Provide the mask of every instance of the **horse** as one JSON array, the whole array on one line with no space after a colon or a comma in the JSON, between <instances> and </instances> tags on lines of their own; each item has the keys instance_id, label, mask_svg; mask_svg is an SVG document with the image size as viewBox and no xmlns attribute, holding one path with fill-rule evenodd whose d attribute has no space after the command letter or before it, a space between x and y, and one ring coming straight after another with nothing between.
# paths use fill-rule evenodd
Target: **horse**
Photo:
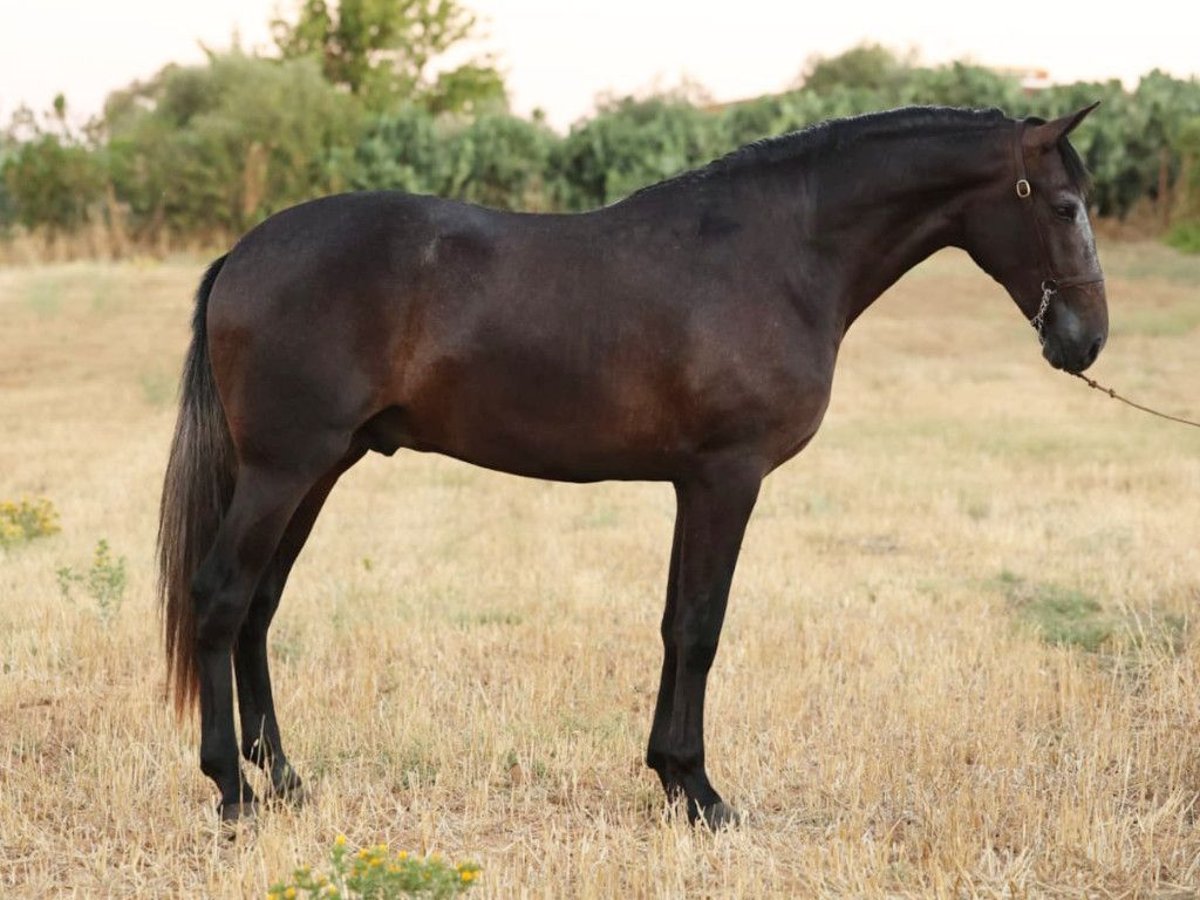
<instances>
[{"instance_id":1,"label":"horse","mask_svg":"<svg viewBox=\"0 0 1200 900\"><path fill-rule=\"evenodd\" d=\"M178 717L200 706L199 768L217 785L222 822L252 817L259 805L240 760L264 770L270 798L302 798L303 784L283 750L269 676L267 635L291 569L336 481L367 453L433 452L506 473L559 481L646 480L672 483L677 507L661 628L662 670L645 761L690 820L716 828L740 821L706 775L704 699L742 539L764 477L810 443L827 409L838 350L849 326L902 274L943 246L960 247L1001 286L1034 327L1049 365L1077 374L1093 363L1108 338L1108 305L1086 206L1087 171L1067 138L1095 105L1051 121L1010 118L1001 111L913 107L833 121L758 142L600 209L576 214L515 213L400 192L364 192L321 198L281 211L252 229L207 269L199 286L160 508L158 584L170 691ZM235 682L242 740L234 729Z\"/></svg>"}]
</instances>

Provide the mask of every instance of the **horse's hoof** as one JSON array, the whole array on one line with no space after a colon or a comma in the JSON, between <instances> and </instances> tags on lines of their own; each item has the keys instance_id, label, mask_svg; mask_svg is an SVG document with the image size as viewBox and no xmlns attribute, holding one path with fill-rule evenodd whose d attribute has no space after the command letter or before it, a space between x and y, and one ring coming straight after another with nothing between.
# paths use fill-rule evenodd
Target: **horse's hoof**
<instances>
[{"instance_id":1,"label":"horse's hoof","mask_svg":"<svg viewBox=\"0 0 1200 900\"><path fill-rule=\"evenodd\" d=\"M741 814L731 806L720 801L714 804L702 808L696 821L701 822L708 828L713 831L737 827L742 824L743 818Z\"/></svg>"},{"instance_id":2,"label":"horse's hoof","mask_svg":"<svg viewBox=\"0 0 1200 900\"><path fill-rule=\"evenodd\" d=\"M276 788L271 792L269 799L272 805L285 805L297 808L305 805L310 799L310 792L298 780L294 783Z\"/></svg>"},{"instance_id":3,"label":"horse's hoof","mask_svg":"<svg viewBox=\"0 0 1200 900\"><path fill-rule=\"evenodd\" d=\"M222 804L220 810L220 817L223 828L234 829L242 825L249 825L255 823L259 810L259 805L257 801Z\"/></svg>"}]
</instances>

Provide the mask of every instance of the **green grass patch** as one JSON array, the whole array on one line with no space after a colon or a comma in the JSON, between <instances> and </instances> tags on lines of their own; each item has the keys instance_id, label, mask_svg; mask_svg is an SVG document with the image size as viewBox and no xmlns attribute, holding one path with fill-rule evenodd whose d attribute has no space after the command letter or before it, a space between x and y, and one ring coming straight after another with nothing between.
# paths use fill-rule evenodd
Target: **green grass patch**
<instances>
[{"instance_id":1,"label":"green grass patch","mask_svg":"<svg viewBox=\"0 0 1200 900\"><path fill-rule=\"evenodd\" d=\"M1200 222L1189 222L1174 226L1167 236L1166 243L1170 246L1187 254L1200 254Z\"/></svg>"},{"instance_id":2,"label":"green grass patch","mask_svg":"<svg viewBox=\"0 0 1200 900\"><path fill-rule=\"evenodd\" d=\"M1116 609L1106 605L1098 598L1078 588L1030 580L1004 569L991 583L991 587L1003 594L1020 622L1037 633L1043 641L1051 645L1075 647L1090 653L1106 652L1116 656L1156 652L1178 653L1182 650L1187 624L1183 617Z\"/></svg>"},{"instance_id":3,"label":"green grass patch","mask_svg":"<svg viewBox=\"0 0 1200 900\"><path fill-rule=\"evenodd\" d=\"M1118 625L1096 598L1077 589L1063 587L1052 583L1031 582L1005 569L994 580L994 585L1003 593L1022 622L1036 631L1043 641L1055 645L1069 645L1091 652L1096 652L1113 639Z\"/></svg>"},{"instance_id":4,"label":"green grass patch","mask_svg":"<svg viewBox=\"0 0 1200 900\"><path fill-rule=\"evenodd\" d=\"M49 318L55 316L61 310L64 287L64 282L58 277L43 277L32 281L25 289L23 298L25 306L41 318Z\"/></svg>"}]
</instances>

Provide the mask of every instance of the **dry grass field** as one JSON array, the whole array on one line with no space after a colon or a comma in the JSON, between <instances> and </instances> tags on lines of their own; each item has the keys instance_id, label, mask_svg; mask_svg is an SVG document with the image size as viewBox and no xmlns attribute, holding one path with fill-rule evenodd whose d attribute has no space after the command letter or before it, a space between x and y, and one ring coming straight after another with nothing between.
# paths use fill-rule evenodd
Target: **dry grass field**
<instances>
[{"instance_id":1,"label":"dry grass field","mask_svg":"<svg viewBox=\"0 0 1200 900\"><path fill-rule=\"evenodd\" d=\"M323 860L336 836L481 863L478 897L1195 896L1200 873L1200 433L1134 413L1043 364L1032 332L1002 293L960 254L941 254L915 270L869 312L846 339L827 423L810 448L768 479L746 540L709 696L709 770L725 797L749 815L745 827L713 835L666 816L656 778L642 763L659 666L658 627L672 524L672 490L652 483L574 486L519 480L428 455L367 458L336 489L295 572L272 634L272 660L285 744L314 795L306 806L273 810L233 843L218 835L212 787L198 770L195 727L177 728L165 707L152 566L158 495L173 420L175 384L201 261L0 269L0 501L46 496L60 512L62 532L0 550L0 896L262 896L272 879ZM1200 262L1148 244L1104 247L1114 332L1094 375L1167 410L1200 415ZM123 602L105 608L79 583L64 598L56 570L86 572L101 538L127 563Z\"/></svg>"}]
</instances>

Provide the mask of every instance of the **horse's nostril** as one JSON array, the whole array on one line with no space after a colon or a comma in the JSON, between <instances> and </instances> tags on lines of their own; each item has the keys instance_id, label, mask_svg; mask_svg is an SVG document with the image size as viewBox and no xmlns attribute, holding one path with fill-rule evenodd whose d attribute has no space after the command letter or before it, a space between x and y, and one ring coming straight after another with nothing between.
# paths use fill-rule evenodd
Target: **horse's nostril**
<instances>
[{"instance_id":1,"label":"horse's nostril","mask_svg":"<svg viewBox=\"0 0 1200 900\"><path fill-rule=\"evenodd\" d=\"M1091 365L1097 358L1104 342L1102 338L1096 338L1088 352L1087 359L1087 365Z\"/></svg>"}]
</instances>

